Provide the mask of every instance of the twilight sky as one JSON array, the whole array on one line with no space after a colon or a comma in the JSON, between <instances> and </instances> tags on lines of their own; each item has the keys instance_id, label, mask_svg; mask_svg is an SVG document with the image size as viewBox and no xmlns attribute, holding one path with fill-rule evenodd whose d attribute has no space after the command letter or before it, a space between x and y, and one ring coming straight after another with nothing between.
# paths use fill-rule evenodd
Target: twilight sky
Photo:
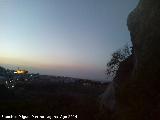
<instances>
[{"instance_id":1,"label":"twilight sky","mask_svg":"<svg viewBox=\"0 0 160 120\"><path fill-rule=\"evenodd\" d=\"M109 59L112 52L121 47L130 40L129 32L126 25L127 17L130 11L136 7L138 0L0 0L0 64L4 66L23 66L20 68L24 68L32 72L38 72L42 74L56 75L60 75L91 79L100 80L104 80L105 78L104 72L106 63Z\"/></svg>"}]
</instances>

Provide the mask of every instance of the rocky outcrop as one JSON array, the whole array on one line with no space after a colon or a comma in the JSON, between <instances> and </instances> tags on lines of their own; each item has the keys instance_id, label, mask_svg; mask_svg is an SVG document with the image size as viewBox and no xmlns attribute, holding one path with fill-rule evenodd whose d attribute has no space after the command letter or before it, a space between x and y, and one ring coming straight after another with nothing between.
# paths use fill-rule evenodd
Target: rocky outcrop
<instances>
[{"instance_id":1,"label":"rocky outcrop","mask_svg":"<svg viewBox=\"0 0 160 120\"><path fill-rule=\"evenodd\" d=\"M160 1L158 0L141 0L139 4L136 9L132 12L130 14L128 18L128 26L131 36L131 40L133 44L134 52L134 66L132 74L128 80L121 85L119 90L116 92L118 92L116 100L117 102L117 114L119 119L122 120L155 120L160 119L160 84L160 65L159 61L160 57L160 29L159 31L160 25Z\"/></svg>"},{"instance_id":2,"label":"rocky outcrop","mask_svg":"<svg viewBox=\"0 0 160 120\"><path fill-rule=\"evenodd\" d=\"M111 111L112 113L115 109L115 102L116 104L115 97L115 83L113 82L111 82L108 86L106 90L100 97L101 103L100 101L101 105L100 103L100 109L104 111L104 110L109 109L106 111Z\"/></svg>"},{"instance_id":3,"label":"rocky outcrop","mask_svg":"<svg viewBox=\"0 0 160 120\"><path fill-rule=\"evenodd\" d=\"M100 102L101 104L100 105L101 111L106 111L110 113L108 114L113 114L110 116L114 117L114 112L116 111L117 107L116 102L117 104L116 97L117 95L119 90L124 83L128 80L131 75L133 67L133 55L132 55L127 58L127 59L120 63L119 68L114 79L108 86L106 90L100 97L101 102Z\"/></svg>"},{"instance_id":4,"label":"rocky outcrop","mask_svg":"<svg viewBox=\"0 0 160 120\"><path fill-rule=\"evenodd\" d=\"M130 69L130 74L128 77L124 78L126 80L121 80L117 77L116 83L118 83L118 89L115 88L115 100L116 104L115 108L116 108L115 116L116 116L118 120L159 120L160 118L160 61L159 63L160 57L160 1L158 0L140 0L140 1L136 9L133 10L129 15L127 24L130 32L131 38L131 40L133 44L133 68ZM121 76L120 73L119 76Z\"/></svg>"}]
</instances>

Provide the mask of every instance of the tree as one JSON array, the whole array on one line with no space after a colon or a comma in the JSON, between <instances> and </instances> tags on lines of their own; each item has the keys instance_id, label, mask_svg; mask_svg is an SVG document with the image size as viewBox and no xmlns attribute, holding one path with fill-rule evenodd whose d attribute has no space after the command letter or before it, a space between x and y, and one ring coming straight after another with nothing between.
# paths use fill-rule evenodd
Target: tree
<instances>
[{"instance_id":1,"label":"tree","mask_svg":"<svg viewBox=\"0 0 160 120\"><path fill-rule=\"evenodd\" d=\"M114 78L119 67L119 64L131 55L131 50L128 44L123 47L124 48L119 49L112 54L111 57L110 61L107 63L106 68L107 66L106 71L107 79L109 79L109 80Z\"/></svg>"}]
</instances>

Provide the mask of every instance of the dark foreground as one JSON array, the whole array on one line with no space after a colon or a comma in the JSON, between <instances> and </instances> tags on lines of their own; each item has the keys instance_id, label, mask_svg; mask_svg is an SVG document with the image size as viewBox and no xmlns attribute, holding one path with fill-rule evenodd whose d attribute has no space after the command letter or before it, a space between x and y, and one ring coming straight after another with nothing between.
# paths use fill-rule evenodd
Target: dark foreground
<instances>
[{"instance_id":1,"label":"dark foreground","mask_svg":"<svg viewBox=\"0 0 160 120\"><path fill-rule=\"evenodd\" d=\"M1 114L14 115L46 115L77 115L78 119L85 120L99 120L103 118L100 114L99 111L99 105L98 103L99 99L98 99L100 94L104 92L106 85L91 85L93 86L87 85L68 83L62 83L44 82L40 82L34 81L36 82L24 83L20 83L15 86L15 88L11 89L7 89L6 87L1 85L0 90L0 110ZM74 117L71 118L75 119Z\"/></svg>"}]
</instances>

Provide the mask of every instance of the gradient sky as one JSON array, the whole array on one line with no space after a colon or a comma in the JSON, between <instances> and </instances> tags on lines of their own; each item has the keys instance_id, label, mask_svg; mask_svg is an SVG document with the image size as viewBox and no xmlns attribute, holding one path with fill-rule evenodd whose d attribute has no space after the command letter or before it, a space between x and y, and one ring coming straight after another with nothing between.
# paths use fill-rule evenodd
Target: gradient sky
<instances>
[{"instance_id":1,"label":"gradient sky","mask_svg":"<svg viewBox=\"0 0 160 120\"><path fill-rule=\"evenodd\" d=\"M32 72L38 72L42 74L47 74L60 75L84 78L100 80L104 80L105 78L104 72L106 63L109 59L112 52L121 47L125 44L130 41L130 36L126 24L128 14L137 6L138 0L0 0L0 64L7 65L15 65L22 66L26 68Z\"/></svg>"}]
</instances>

